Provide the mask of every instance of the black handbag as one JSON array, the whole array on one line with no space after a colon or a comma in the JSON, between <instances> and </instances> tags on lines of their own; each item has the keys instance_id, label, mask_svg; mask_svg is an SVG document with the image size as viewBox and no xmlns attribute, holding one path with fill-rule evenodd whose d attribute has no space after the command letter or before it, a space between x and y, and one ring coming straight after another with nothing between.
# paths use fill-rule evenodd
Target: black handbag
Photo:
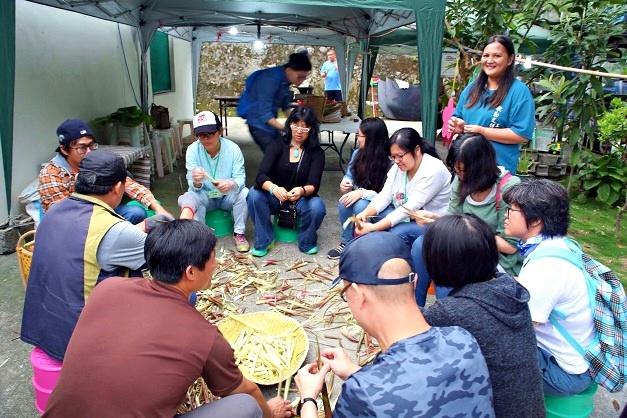
<instances>
[{"instance_id":1,"label":"black handbag","mask_svg":"<svg viewBox=\"0 0 627 418\"><path fill-rule=\"evenodd\" d=\"M277 225L282 228L295 230L297 229L296 220L296 206L292 203L282 202L279 209L278 214L278 218Z\"/></svg>"},{"instance_id":2,"label":"black handbag","mask_svg":"<svg viewBox=\"0 0 627 418\"><path fill-rule=\"evenodd\" d=\"M151 117L155 120L155 129L169 129L170 127L169 115L169 111L167 107L157 105L153 103L151 106L150 113Z\"/></svg>"},{"instance_id":3,"label":"black handbag","mask_svg":"<svg viewBox=\"0 0 627 418\"><path fill-rule=\"evenodd\" d=\"M290 202L281 202L278 213L277 225L282 228L294 230L298 229L297 228L296 217L296 207L294 203ZM296 184L301 163L304 157L304 151L303 149L294 177L294 185Z\"/></svg>"}]
</instances>

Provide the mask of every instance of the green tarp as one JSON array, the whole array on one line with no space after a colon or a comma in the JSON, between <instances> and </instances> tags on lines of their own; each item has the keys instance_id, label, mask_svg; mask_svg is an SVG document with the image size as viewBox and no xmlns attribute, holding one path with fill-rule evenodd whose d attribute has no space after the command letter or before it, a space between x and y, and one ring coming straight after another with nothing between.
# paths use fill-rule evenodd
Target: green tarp
<instances>
[{"instance_id":1,"label":"green tarp","mask_svg":"<svg viewBox=\"0 0 627 418\"><path fill-rule=\"evenodd\" d=\"M0 1L0 26L2 27L0 49L0 137L5 186L5 197L8 211L10 211L11 203L12 163L13 139L13 117L15 66L15 2L11 0Z\"/></svg>"}]
</instances>

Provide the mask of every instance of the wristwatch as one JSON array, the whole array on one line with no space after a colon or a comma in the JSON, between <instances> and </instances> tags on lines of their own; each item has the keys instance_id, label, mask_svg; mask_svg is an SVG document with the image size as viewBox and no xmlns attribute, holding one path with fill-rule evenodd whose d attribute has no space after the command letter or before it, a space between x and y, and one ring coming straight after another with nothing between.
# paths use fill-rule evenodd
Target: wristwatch
<instances>
[{"instance_id":1,"label":"wristwatch","mask_svg":"<svg viewBox=\"0 0 627 418\"><path fill-rule=\"evenodd\" d=\"M306 397L306 398L300 400L296 411L298 416L299 414L300 416L302 407L306 402L313 402L316 406L317 407L317 403L315 399L310 397Z\"/></svg>"}]
</instances>

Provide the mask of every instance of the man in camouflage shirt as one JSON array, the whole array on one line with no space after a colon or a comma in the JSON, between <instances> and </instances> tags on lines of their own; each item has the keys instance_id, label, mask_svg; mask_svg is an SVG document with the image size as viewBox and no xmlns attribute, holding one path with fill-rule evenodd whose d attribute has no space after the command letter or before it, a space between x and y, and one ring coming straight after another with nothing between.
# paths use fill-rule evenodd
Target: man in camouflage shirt
<instances>
[{"instance_id":1,"label":"man in camouflage shirt","mask_svg":"<svg viewBox=\"0 0 627 418\"><path fill-rule=\"evenodd\" d=\"M374 337L380 344L381 352L372 365L360 367L352 362L340 347L321 352L323 367L319 371L315 363L304 366L298 373L296 381L301 399L298 410L302 418L318 417L316 400L326 375L331 369L344 383L333 416L338 418L351 417L420 417L455 416L494 417L491 382L485 361L475 338L460 327L430 327L424 319L413 297L413 278L410 251L401 238L391 232L372 232L356 239L347 246L340 258L340 274L331 287L342 281L344 286L339 295L347 302L355 319L364 330Z\"/></svg>"}]
</instances>

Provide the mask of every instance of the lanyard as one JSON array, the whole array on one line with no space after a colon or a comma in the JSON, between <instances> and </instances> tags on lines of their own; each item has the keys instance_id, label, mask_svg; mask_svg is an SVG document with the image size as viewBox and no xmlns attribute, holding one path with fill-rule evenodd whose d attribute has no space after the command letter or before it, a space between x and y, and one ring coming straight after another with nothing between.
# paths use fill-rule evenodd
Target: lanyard
<instances>
[{"instance_id":1,"label":"lanyard","mask_svg":"<svg viewBox=\"0 0 627 418\"><path fill-rule=\"evenodd\" d=\"M408 176L408 172L406 172L404 187L404 191L403 204L407 202L408 198L407 197L407 190Z\"/></svg>"},{"instance_id":2,"label":"lanyard","mask_svg":"<svg viewBox=\"0 0 627 418\"><path fill-rule=\"evenodd\" d=\"M210 169L211 170L212 170L211 175L211 176L215 181L216 179L216 174L219 163L221 152L218 152L218 153L215 165L214 165L213 169L212 169L208 152L203 148L203 149L205 152L205 156L207 160L208 165Z\"/></svg>"}]
</instances>

